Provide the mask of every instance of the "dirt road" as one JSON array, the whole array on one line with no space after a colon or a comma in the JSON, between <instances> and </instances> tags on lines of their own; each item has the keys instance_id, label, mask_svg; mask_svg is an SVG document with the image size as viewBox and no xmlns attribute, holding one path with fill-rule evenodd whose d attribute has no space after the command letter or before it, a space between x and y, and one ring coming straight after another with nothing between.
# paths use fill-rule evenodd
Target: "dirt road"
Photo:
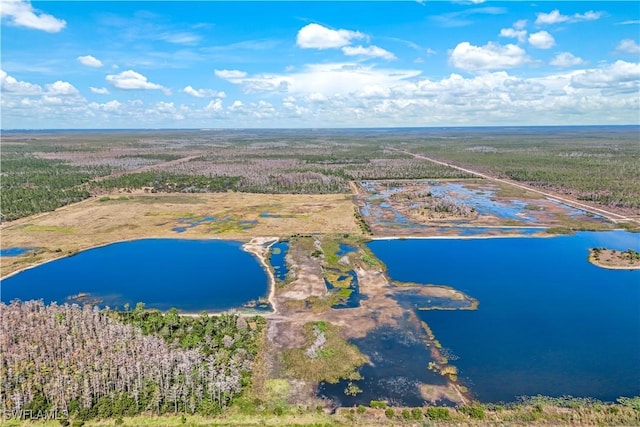
<instances>
[{"instance_id":1,"label":"dirt road","mask_svg":"<svg viewBox=\"0 0 640 427\"><path fill-rule=\"evenodd\" d=\"M386 147L387 149L410 155L416 158L426 160L436 164L450 167L481 178L496 182L498 182L536 193L568 205L574 207L584 210L588 212L602 216L615 223L622 222L629 222L640 223L637 219L631 218L600 208L595 207L588 205L550 193L533 188L533 187L511 181L490 176L471 169L465 168L422 155L416 154L411 152L390 147Z\"/></svg>"}]
</instances>

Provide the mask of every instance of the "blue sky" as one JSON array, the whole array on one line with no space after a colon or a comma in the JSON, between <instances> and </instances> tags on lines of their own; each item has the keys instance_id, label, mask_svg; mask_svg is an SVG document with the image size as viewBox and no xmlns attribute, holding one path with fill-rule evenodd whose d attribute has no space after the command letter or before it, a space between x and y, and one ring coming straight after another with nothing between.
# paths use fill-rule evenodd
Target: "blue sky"
<instances>
[{"instance_id":1,"label":"blue sky","mask_svg":"<svg viewBox=\"0 0 640 427\"><path fill-rule=\"evenodd\" d=\"M638 124L640 120L640 8L637 2L497 1L283 2L175 2L157 1L75 2L1 0L2 23L2 129L79 128L376 127L431 126Z\"/></svg>"}]
</instances>

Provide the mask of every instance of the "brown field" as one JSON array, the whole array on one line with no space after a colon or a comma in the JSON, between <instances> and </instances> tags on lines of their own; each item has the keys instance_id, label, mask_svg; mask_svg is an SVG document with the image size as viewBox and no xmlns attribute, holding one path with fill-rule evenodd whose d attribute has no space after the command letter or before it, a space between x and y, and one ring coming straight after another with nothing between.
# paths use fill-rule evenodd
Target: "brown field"
<instances>
[{"instance_id":1,"label":"brown field","mask_svg":"<svg viewBox=\"0 0 640 427\"><path fill-rule=\"evenodd\" d=\"M2 277L27 267L93 247L119 241L143 238L221 238L247 241L256 236L289 236L296 233L342 233L361 234L360 230L354 220L351 196L346 194L316 195L273 195L229 192L208 194L114 194L100 198L96 197L46 213L2 224L2 248L17 247L39 248L39 252L35 255L15 257L3 257L0 272ZM171 229L186 226L185 232L177 232ZM210 217L215 219L197 223ZM264 217L262 213L268 213L271 217Z\"/></svg>"}]
</instances>

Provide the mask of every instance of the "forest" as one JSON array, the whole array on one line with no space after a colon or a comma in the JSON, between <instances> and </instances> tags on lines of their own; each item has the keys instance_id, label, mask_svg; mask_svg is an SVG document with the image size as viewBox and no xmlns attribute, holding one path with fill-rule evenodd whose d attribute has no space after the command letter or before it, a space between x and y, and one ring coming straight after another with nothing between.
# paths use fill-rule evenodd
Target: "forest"
<instances>
[{"instance_id":1,"label":"forest","mask_svg":"<svg viewBox=\"0 0 640 427\"><path fill-rule=\"evenodd\" d=\"M130 131L63 132L52 134L32 134L10 133L3 136L1 193L3 205L1 220L8 221L57 208L104 192L145 190L151 192L210 192L233 191L278 194L308 194L349 193L351 181L383 179L432 179L469 178L468 174L449 167L414 158L409 153L421 154L503 178L507 178L598 205L627 212L640 210L640 152L638 128L634 127L595 128L552 128L402 129L380 130L370 129L328 130Z\"/></svg>"},{"instance_id":2,"label":"forest","mask_svg":"<svg viewBox=\"0 0 640 427\"><path fill-rule=\"evenodd\" d=\"M78 420L130 416L145 413L181 413L211 415L219 413L231 404L249 382L252 365L265 322L261 317L245 318L231 313L210 317L205 314L195 317L181 316L174 310L164 313L145 310L143 304L138 304L135 309L122 312L88 306L51 304L47 306L41 301L13 302L8 305L0 303L0 399L5 409L11 413L28 410L36 412L58 411Z\"/></svg>"}]
</instances>

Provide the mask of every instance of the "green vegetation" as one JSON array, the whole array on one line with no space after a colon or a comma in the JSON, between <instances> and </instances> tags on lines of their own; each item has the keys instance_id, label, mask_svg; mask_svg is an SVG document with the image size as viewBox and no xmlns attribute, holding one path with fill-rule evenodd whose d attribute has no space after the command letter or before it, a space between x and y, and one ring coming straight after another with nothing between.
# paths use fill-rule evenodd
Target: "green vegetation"
<instances>
[{"instance_id":1,"label":"green vegetation","mask_svg":"<svg viewBox=\"0 0 640 427\"><path fill-rule=\"evenodd\" d=\"M82 308L76 305L44 305L41 300L22 303L16 301L8 305L0 304L2 335L6 340L0 356L0 379L3 385L0 396L3 408L9 411L60 412L79 422L94 418L104 419L151 413L157 414L176 413L215 415L231 405L250 381L252 361L258 349L258 337L262 335L265 319L258 317L247 319L232 315L188 317L178 315L176 309L164 314L157 311L145 311L143 304L138 304L135 310L123 312L96 309L87 305Z\"/></svg>"},{"instance_id":2,"label":"green vegetation","mask_svg":"<svg viewBox=\"0 0 640 427\"><path fill-rule=\"evenodd\" d=\"M109 168L82 167L69 165L57 160L40 159L29 154L18 154L3 146L2 155L0 159L2 166L2 178L0 182L0 189L2 208L0 216L0 221L8 221L33 214L55 210L56 208L88 198L90 194L84 184L88 183L93 177L103 175L109 172Z\"/></svg>"},{"instance_id":3,"label":"green vegetation","mask_svg":"<svg viewBox=\"0 0 640 427\"><path fill-rule=\"evenodd\" d=\"M507 178L547 190L552 190L575 196L580 200L595 202L602 205L615 208L640 209L640 147L636 130L615 129L606 133L598 130L582 130L577 133L566 131L548 131L532 129L518 131L498 130L492 133L490 139L483 139L472 131L456 131L456 144L443 143L442 139L424 136L413 141L395 145L416 153L422 154L459 165L486 171L500 178Z\"/></svg>"},{"instance_id":4,"label":"green vegetation","mask_svg":"<svg viewBox=\"0 0 640 427\"><path fill-rule=\"evenodd\" d=\"M150 192L154 193L159 192L180 192L187 193L210 192L221 192L231 190L235 190L240 177L217 176L213 177L198 175L177 174L166 172L143 172L139 173L131 173L93 183L94 188L101 188L109 191L122 189L129 190L148 188Z\"/></svg>"},{"instance_id":5,"label":"green vegetation","mask_svg":"<svg viewBox=\"0 0 640 427\"><path fill-rule=\"evenodd\" d=\"M356 371L366 360L357 348L343 339L337 326L327 322L308 322L304 327L307 342L304 347L284 350L282 358L286 371L289 376L315 382L323 382L336 383L342 379L355 379L359 377Z\"/></svg>"}]
</instances>

